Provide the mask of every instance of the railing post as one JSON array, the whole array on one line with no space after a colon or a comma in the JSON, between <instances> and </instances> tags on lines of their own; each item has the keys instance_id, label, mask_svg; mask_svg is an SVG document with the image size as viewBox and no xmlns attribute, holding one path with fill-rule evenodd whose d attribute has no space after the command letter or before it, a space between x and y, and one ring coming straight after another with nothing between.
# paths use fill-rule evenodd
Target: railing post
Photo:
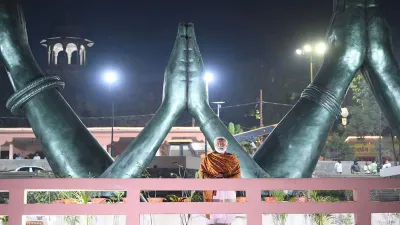
<instances>
[{"instance_id":1,"label":"railing post","mask_svg":"<svg viewBox=\"0 0 400 225\"><path fill-rule=\"evenodd\" d=\"M353 191L353 197L358 206L356 212L354 212L355 221L355 225L370 225L371 223L371 213L367 208L369 207L362 207L369 203L370 201L370 189L367 187L363 187L362 189L358 189Z\"/></svg>"},{"instance_id":2,"label":"railing post","mask_svg":"<svg viewBox=\"0 0 400 225\"><path fill-rule=\"evenodd\" d=\"M9 190L9 211L10 213L8 214L9 218L9 224L12 225L23 225L23 215L21 214L21 210L23 207L25 203L25 190L20 187L16 187Z\"/></svg>"},{"instance_id":3,"label":"railing post","mask_svg":"<svg viewBox=\"0 0 400 225\"><path fill-rule=\"evenodd\" d=\"M130 210L126 210L126 211L130 212L126 214L126 224L129 225L140 225L140 213L138 209L139 209L141 203L140 202L140 190L136 189L128 189L127 192L127 202L125 207Z\"/></svg>"},{"instance_id":4,"label":"railing post","mask_svg":"<svg viewBox=\"0 0 400 225\"><path fill-rule=\"evenodd\" d=\"M247 218L246 220L248 225L262 225L262 214L260 210L257 210L257 208L253 206L256 205L260 205L257 203L260 203L261 199L261 190L246 189L246 194L247 202L244 204L247 204L249 209L246 214Z\"/></svg>"}]
</instances>

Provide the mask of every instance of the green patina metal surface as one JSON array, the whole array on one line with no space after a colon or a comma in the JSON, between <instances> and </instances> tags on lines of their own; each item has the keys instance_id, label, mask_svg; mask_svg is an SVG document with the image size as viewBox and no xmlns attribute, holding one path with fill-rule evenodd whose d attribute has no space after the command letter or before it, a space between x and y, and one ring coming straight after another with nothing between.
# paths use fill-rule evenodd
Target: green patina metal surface
<instances>
[{"instance_id":1,"label":"green patina metal surface","mask_svg":"<svg viewBox=\"0 0 400 225\"><path fill-rule=\"evenodd\" d=\"M162 104L151 120L131 144L129 144L122 154L118 158L114 164L106 170L106 172L100 177L119 178L139 177L143 169L149 165L154 157L159 147L162 143L172 127L180 116L186 110L187 94L187 76L186 72L187 62L187 51L186 28L186 24L180 24L178 28L178 32L171 56L165 71L163 97Z\"/></svg>"},{"instance_id":2,"label":"green patina metal surface","mask_svg":"<svg viewBox=\"0 0 400 225\"><path fill-rule=\"evenodd\" d=\"M35 83L35 81L42 79L44 75L37 64L31 52L28 41L23 14L20 6L17 1L9 0L2 0L0 3L0 38L1 60L6 69L9 74L9 78L15 91L17 92L14 96L15 101L10 101L10 108L14 103L21 102L26 102L21 105L20 111L25 114L29 121L37 138L39 139L46 157L54 173L76 177L82 177L99 176L112 164L113 160L86 128L61 95L57 89L53 88L47 88L54 84L59 84L55 81L50 81ZM31 99L24 99L27 95ZM21 90L26 90L22 94Z\"/></svg>"},{"instance_id":3,"label":"green patina metal surface","mask_svg":"<svg viewBox=\"0 0 400 225\"><path fill-rule=\"evenodd\" d=\"M332 110L340 105L356 72L361 69L369 82L376 97L386 116L395 130L399 131L400 119L400 75L398 66L391 48L389 28L384 17L381 0L335 0L332 21L328 34L329 51L325 56L324 62L317 76L310 86L313 91L309 88L304 91L301 99L284 118L266 140L254 156L254 160L273 177L311 177L321 151L323 148L332 125L338 114L337 110Z\"/></svg>"},{"instance_id":4,"label":"green patina metal surface","mask_svg":"<svg viewBox=\"0 0 400 225\"><path fill-rule=\"evenodd\" d=\"M242 177L247 178L262 178L269 177L267 173L258 166L244 150L209 106L207 85L205 80L203 77L204 71L204 67L202 59L195 35L193 24L188 24L187 34L188 36L188 63L189 61L188 70L188 109L191 114L196 120L207 139L209 143L213 143L215 138L220 137L224 137L228 140L229 144L228 152L235 154L238 158L241 166Z\"/></svg>"}]
</instances>

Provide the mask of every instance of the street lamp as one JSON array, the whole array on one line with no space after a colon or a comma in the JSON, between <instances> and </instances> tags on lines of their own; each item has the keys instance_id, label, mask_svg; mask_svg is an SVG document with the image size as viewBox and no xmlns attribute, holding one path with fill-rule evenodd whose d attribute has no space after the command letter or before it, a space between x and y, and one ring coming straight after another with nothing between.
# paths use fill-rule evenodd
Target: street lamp
<instances>
[{"instance_id":1,"label":"street lamp","mask_svg":"<svg viewBox=\"0 0 400 225\"><path fill-rule=\"evenodd\" d=\"M212 102L212 103L217 105L217 115L219 119L220 116L220 111L222 104L226 103L222 101L217 101L219 102Z\"/></svg>"},{"instance_id":2,"label":"street lamp","mask_svg":"<svg viewBox=\"0 0 400 225\"><path fill-rule=\"evenodd\" d=\"M341 108L342 124L344 126L346 126L348 123L347 118L349 115L348 109L345 107L346 108Z\"/></svg>"},{"instance_id":3,"label":"street lamp","mask_svg":"<svg viewBox=\"0 0 400 225\"><path fill-rule=\"evenodd\" d=\"M308 56L310 60L310 75L311 83L313 80L313 55L316 54L320 55L324 55L327 50L327 47L325 43L321 42L319 43L317 43L313 48L311 45L307 44L301 49L298 49L295 51L297 55L301 55Z\"/></svg>"},{"instance_id":4,"label":"street lamp","mask_svg":"<svg viewBox=\"0 0 400 225\"><path fill-rule=\"evenodd\" d=\"M204 75L204 80L205 80L207 84L212 82L214 78L214 75L210 72L206 72Z\"/></svg>"},{"instance_id":5,"label":"street lamp","mask_svg":"<svg viewBox=\"0 0 400 225\"><path fill-rule=\"evenodd\" d=\"M115 112L114 108L115 92L115 87L114 87L117 80L117 76L115 72L111 71L109 71L104 74L104 81L109 84L112 96L112 105L111 103L112 109L112 118L111 137L111 142L110 151L110 155L113 156L114 150L114 138L113 140L114 132L115 120L115 116L114 112Z\"/></svg>"}]
</instances>

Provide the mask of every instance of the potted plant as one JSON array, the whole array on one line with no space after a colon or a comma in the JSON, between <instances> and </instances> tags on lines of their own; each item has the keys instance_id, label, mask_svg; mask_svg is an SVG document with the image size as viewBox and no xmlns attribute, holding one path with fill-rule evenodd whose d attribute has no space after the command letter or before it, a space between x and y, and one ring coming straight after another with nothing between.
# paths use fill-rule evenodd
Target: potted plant
<instances>
[{"instance_id":1,"label":"potted plant","mask_svg":"<svg viewBox=\"0 0 400 225\"><path fill-rule=\"evenodd\" d=\"M101 198L101 192L96 192L92 193L93 198L92 196L90 199L90 202L93 204L105 204L107 203L107 199L105 198Z\"/></svg>"},{"instance_id":2,"label":"potted plant","mask_svg":"<svg viewBox=\"0 0 400 225\"><path fill-rule=\"evenodd\" d=\"M246 196L246 192L244 191L237 191L236 203L237 202L246 202L247 200Z\"/></svg>"},{"instance_id":3,"label":"potted plant","mask_svg":"<svg viewBox=\"0 0 400 225\"><path fill-rule=\"evenodd\" d=\"M305 202L309 201L308 197L306 195L303 191L298 191L295 196L294 201L295 202Z\"/></svg>"},{"instance_id":4,"label":"potted plant","mask_svg":"<svg viewBox=\"0 0 400 225\"><path fill-rule=\"evenodd\" d=\"M279 201L281 201L276 198L282 198L283 195L283 199L280 200L283 201L284 199L285 193L283 191L279 190L274 190L272 191L268 191L269 193L267 197L264 197L264 201L268 203L270 203Z\"/></svg>"}]
</instances>

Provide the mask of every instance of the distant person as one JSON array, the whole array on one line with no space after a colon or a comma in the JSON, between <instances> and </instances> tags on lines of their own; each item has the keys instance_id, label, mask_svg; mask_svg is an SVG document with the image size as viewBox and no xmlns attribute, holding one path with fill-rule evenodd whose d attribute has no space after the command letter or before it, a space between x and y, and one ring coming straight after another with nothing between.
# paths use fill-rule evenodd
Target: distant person
<instances>
[{"instance_id":1,"label":"distant person","mask_svg":"<svg viewBox=\"0 0 400 225\"><path fill-rule=\"evenodd\" d=\"M17 154L15 152L13 155L13 159L16 159L17 158Z\"/></svg>"},{"instance_id":2,"label":"distant person","mask_svg":"<svg viewBox=\"0 0 400 225\"><path fill-rule=\"evenodd\" d=\"M376 174L377 172L378 165L377 164L375 160L373 161L372 162L369 166L370 170L372 174Z\"/></svg>"},{"instance_id":3,"label":"distant person","mask_svg":"<svg viewBox=\"0 0 400 225\"><path fill-rule=\"evenodd\" d=\"M385 163L382 168L383 169L392 167L391 166L391 164L387 159Z\"/></svg>"},{"instance_id":4,"label":"distant person","mask_svg":"<svg viewBox=\"0 0 400 225\"><path fill-rule=\"evenodd\" d=\"M353 165L351 167L351 174L359 174L360 172L360 166L359 166L357 161L354 161Z\"/></svg>"},{"instance_id":5,"label":"distant person","mask_svg":"<svg viewBox=\"0 0 400 225\"><path fill-rule=\"evenodd\" d=\"M205 156L201 164L199 172L200 178L205 179L234 179L241 178L240 165L236 155L232 154L226 152L228 148L228 142L224 137L219 137L214 140L214 145L215 151ZM205 202L236 202L236 191L205 190L203 194ZM233 214L215 214L211 215L207 214L206 216L209 220L206 224L231 224L234 218Z\"/></svg>"},{"instance_id":6,"label":"distant person","mask_svg":"<svg viewBox=\"0 0 400 225\"><path fill-rule=\"evenodd\" d=\"M41 158L37 152L33 158L33 160L40 160Z\"/></svg>"},{"instance_id":7,"label":"distant person","mask_svg":"<svg viewBox=\"0 0 400 225\"><path fill-rule=\"evenodd\" d=\"M17 154L16 158L14 159L19 160L21 160L22 159L20 155L21 154Z\"/></svg>"},{"instance_id":8,"label":"distant person","mask_svg":"<svg viewBox=\"0 0 400 225\"><path fill-rule=\"evenodd\" d=\"M366 164L364 166L364 173L366 174L370 174L371 173L369 164L367 161Z\"/></svg>"},{"instance_id":9,"label":"distant person","mask_svg":"<svg viewBox=\"0 0 400 225\"><path fill-rule=\"evenodd\" d=\"M342 162L341 161L337 161L335 164L335 167L334 167L337 174L342 174L343 170Z\"/></svg>"}]
</instances>

